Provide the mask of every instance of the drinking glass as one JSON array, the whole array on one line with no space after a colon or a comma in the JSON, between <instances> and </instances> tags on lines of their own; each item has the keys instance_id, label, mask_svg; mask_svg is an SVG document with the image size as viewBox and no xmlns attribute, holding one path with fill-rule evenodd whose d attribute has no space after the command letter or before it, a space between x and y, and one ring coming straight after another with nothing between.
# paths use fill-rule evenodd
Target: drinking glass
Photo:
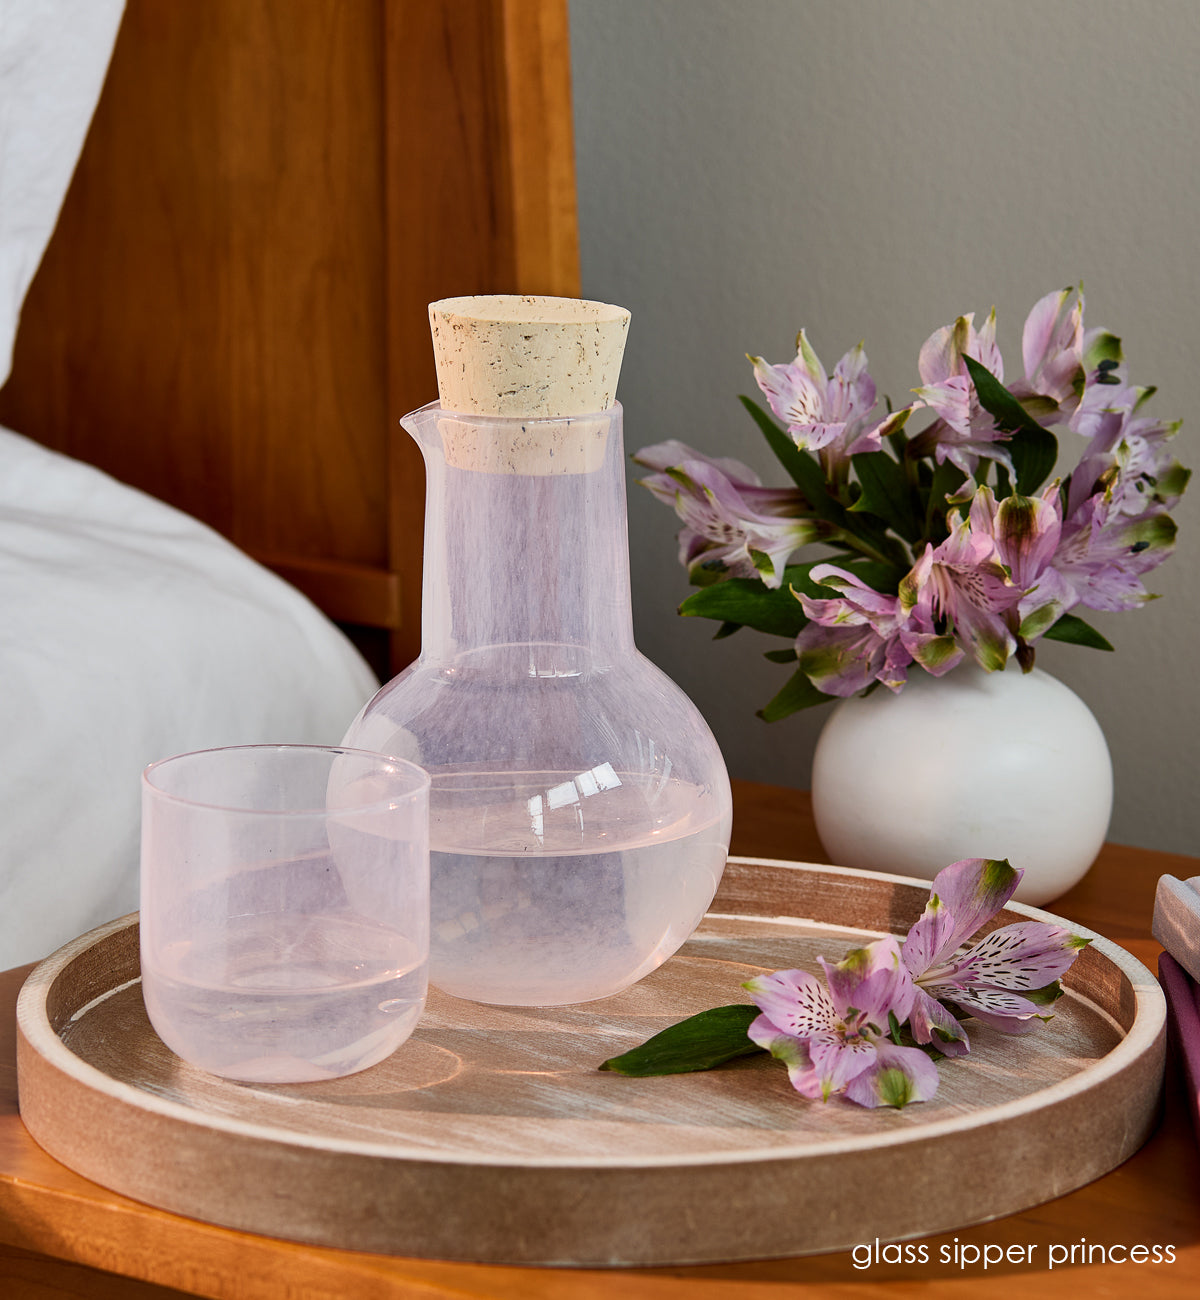
<instances>
[{"instance_id":1,"label":"drinking glass","mask_svg":"<svg viewBox=\"0 0 1200 1300\"><path fill-rule=\"evenodd\" d=\"M248 745L181 754L150 765L143 775L140 944L144 1001L154 1030L177 1055L206 1071L232 1079L271 1083L312 1081L354 1073L385 1059L413 1032L426 997L429 941L428 775L410 762L356 749L294 745Z\"/></svg>"}]
</instances>

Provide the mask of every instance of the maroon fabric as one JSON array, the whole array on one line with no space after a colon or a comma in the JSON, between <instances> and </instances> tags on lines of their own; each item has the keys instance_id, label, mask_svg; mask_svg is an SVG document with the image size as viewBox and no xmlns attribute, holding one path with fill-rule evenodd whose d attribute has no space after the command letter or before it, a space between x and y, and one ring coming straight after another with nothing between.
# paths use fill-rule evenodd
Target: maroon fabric
<instances>
[{"instance_id":1,"label":"maroon fabric","mask_svg":"<svg viewBox=\"0 0 1200 1300\"><path fill-rule=\"evenodd\" d=\"M1200 1139L1200 988L1190 975L1165 951L1159 958L1159 978L1167 1001L1169 1030L1176 1056L1184 1077L1194 1131Z\"/></svg>"}]
</instances>

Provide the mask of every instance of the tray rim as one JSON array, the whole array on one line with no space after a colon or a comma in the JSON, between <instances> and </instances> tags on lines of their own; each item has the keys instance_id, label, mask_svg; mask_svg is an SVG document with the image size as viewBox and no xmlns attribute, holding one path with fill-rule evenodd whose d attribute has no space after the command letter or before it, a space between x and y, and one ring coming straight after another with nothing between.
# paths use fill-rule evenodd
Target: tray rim
<instances>
[{"instance_id":1,"label":"tray rim","mask_svg":"<svg viewBox=\"0 0 1200 1300\"><path fill-rule=\"evenodd\" d=\"M516 1157L483 1153L443 1152L433 1148L407 1149L396 1144L320 1136L198 1110L112 1078L70 1050L44 1015L44 995L67 966L92 947L138 922L136 912L114 919L77 937L38 964L24 982L17 1003L17 1026L29 1045L50 1066L74 1075L79 1082L117 1102L159 1114L164 1119L241 1137L328 1153L404 1163L520 1170L663 1170L800 1161L903 1146L995 1124L1056 1105L1095 1086L1108 1076L1118 1074L1153 1047L1166 1025L1166 1003L1160 985L1146 966L1118 945L1086 927L1039 908L1010 901L1004 909L1032 919L1061 924L1091 941L1093 949L1121 971L1132 987L1136 1006L1132 1023L1116 1046L1069 1077L1010 1101L969 1110L954 1117L907 1125L902 1129L820 1141L789 1142L763 1149L639 1156L632 1154L584 1157L574 1154ZM744 866L764 866L928 889L931 881L907 876L823 864L736 855L727 861ZM834 925L785 914L711 912L711 916ZM1070 994L1109 1014L1083 993L1071 989ZM99 996L106 998L133 981L125 981ZM99 998L72 1013L76 1018ZM242 1085L255 1091L268 1085ZM846 930L866 929L848 924Z\"/></svg>"}]
</instances>

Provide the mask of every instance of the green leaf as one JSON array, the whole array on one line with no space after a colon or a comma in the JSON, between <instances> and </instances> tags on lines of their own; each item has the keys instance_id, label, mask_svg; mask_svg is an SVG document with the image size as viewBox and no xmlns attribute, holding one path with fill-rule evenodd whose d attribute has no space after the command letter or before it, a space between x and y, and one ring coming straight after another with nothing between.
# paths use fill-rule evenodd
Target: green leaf
<instances>
[{"instance_id":1,"label":"green leaf","mask_svg":"<svg viewBox=\"0 0 1200 1300\"><path fill-rule=\"evenodd\" d=\"M964 355L963 359L976 390L980 403L994 418L1001 429L1011 432L1030 426L1041 429L1021 404L984 365L970 356Z\"/></svg>"},{"instance_id":2,"label":"green leaf","mask_svg":"<svg viewBox=\"0 0 1200 1300\"><path fill-rule=\"evenodd\" d=\"M627 1052L602 1063L598 1069L633 1077L647 1077L707 1070L738 1057L755 1054L765 1051L747 1038L747 1030L759 1013L757 1006L736 1004L706 1010L664 1030Z\"/></svg>"},{"instance_id":3,"label":"green leaf","mask_svg":"<svg viewBox=\"0 0 1200 1300\"><path fill-rule=\"evenodd\" d=\"M1114 647L1102 634L1081 618L1066 612L1044 634L1044 638L1113 652Z\"/></svg>"},{"instance_id":4,"label":"green leaf","mask_svg":"<svg viewBox=\"0 0 1200 1300\"><path fill-rule=\"evenodd\" d=\"M883 451L853 455L852 464L862 490L860 497L851 508L852 512L869 512L882 520L900 536L913 542L920 536L920 526L914 506L913 495L904 466Z\"/></svg>"},{"instance_id":5,"label":"green leaf","mask_svg":"<svg viewBox=\"0 0 1200 1300\"><path fill-rule=\"evenodd\" d=\"M803 671L798 669L784 686L763 709L758 711L758 716L768 722L774 722L802 709L835 702L835 697L819 691Z\"/></svg>"},{"instance_id":6,"label":"green leaf","mask_svg":"<svg viewBox=\"0 0 1200 1300\"><path fill-rule=\"evenodd\" d=\"M1000 429L1010 433L1009 449L1016 475L1017 492L1030 496L1048 477L1057 460L1058 444L1054 435L1034 420L1020 403L987 368L973 358L963 355L964 360L982 406L992 415Z\"/></svg>"},{"instance_id":7,"label":"green leaf","mask_svg":"<svg viewBox=\"0 0 1200 1300\"><path fill-rule=\"evenodd\" d=\"M1023 495L1032 495L1047 479L1055 467L1058 455L1058 443L1054 434L1039 425L1032 424L1014 434L1009 443L1010 453L1016 474L1017 491Z\"/></svg>"},{"instance_id":8,"label":"green leaf","mask_svg":"<svg viewBox=\"0 0 1200 1300\"><path fill-rule=\"evenodd\" d=\"M720 620L724 624L734 623L774 635L794 638L808 622L802 608L786 585L772 590L756 579L730 579L690 594L680 605L679 614L686 616L696 616Z\"/></svg>"},{"instance_id":9,"label":"green leaf","mask_svg":"<svg viewBox=\"0 0 1200 1300\"><path fill-rule=\"evenodd\" d=\"M1056 980L1040 989L1032 990L1022 990L1021 996L1039 1006L1045 1006L1052 1005L1062 996L1064 991L1060 982Z\"/></svg>"},{"instance_id":10,"label":"green leaf","mask_svg":"<svg viewBox=\"0 0 1200 1300\"><path fill-rule=\"evenodd\" d=\"M841 506L829 496L825 475L818 461L806 451L797 447L791 437L773 421L771 417L749 397L742 395L739 399L758 425L775 455L794 482L802 491L814 515L842 526L845 522L845 513Z\"/></svg>"},{"instance_id":11,"label":"green leaf","mask_svg":"<svg viewBox=\"0 0 1200 1300\"><path fill-rule=\"evenodd\" d=\"M795 638L808 621L799 602L792 593L792 588L814 599L828 599L837 593L811 580L810 572L816 565L831 562L827 557L785 567L780 588L768 588L758 579L744 578L728 579L702 588L688 596L679 607L679 614L714 619L724 624L717 634L718 638L732 634L724 625L746 626L768 634ZM891 566L854 556L844 559L837 557L838 566L854 574L869 586L892 595L897 589L897 570Z\"/></svg>"},{"instance_id":12,"label":"green leaf","mask_svg":"<svg viewBox=\"0 0 1200 1300\"><path fill-rule=\"evenodd\" d=\"M728 621L724 621L718 629L713 638L715 640L727 638L740 630L744 625L736 622Z\"/></svg>"},{"instance_id":13,"label":"green leaf","mask_svg":"<svg viewBox=\"0 0 1200 1300\"><path fill-rule=\"evenodd\" d=\"M764 652L764 657L772 662L779 663L788 663L795 664L797 657L794 648L782 649Z\"/></svg>"}]
</instances>

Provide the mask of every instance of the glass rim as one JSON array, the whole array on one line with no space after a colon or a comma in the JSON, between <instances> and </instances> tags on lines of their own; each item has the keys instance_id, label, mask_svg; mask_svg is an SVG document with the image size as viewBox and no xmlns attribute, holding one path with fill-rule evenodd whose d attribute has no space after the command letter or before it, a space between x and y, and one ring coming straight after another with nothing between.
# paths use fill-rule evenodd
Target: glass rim
<instances>
[{"instance_id":1,"label":"glass rim","mask_svg":"<svg viewBox=\"0 0 1200 1300\"><path fill-rule=\"evenodd\" d=\"M341 745L260 742L225 746L214 746L170 755L152 762L144 768L141 775L142 787L156 798L182 806L230 814L279 818L324 818L388 810L430 791L430 774L417 763L393 755ZM407 778L406 788L399 793L337 808L256 808L196 799L167 790L155 781L154 774L169 765L212 755L239 752L267 752L335 756L343 755L371 760L391 767L393 771Z\"/></svg>"}]
</instances>

